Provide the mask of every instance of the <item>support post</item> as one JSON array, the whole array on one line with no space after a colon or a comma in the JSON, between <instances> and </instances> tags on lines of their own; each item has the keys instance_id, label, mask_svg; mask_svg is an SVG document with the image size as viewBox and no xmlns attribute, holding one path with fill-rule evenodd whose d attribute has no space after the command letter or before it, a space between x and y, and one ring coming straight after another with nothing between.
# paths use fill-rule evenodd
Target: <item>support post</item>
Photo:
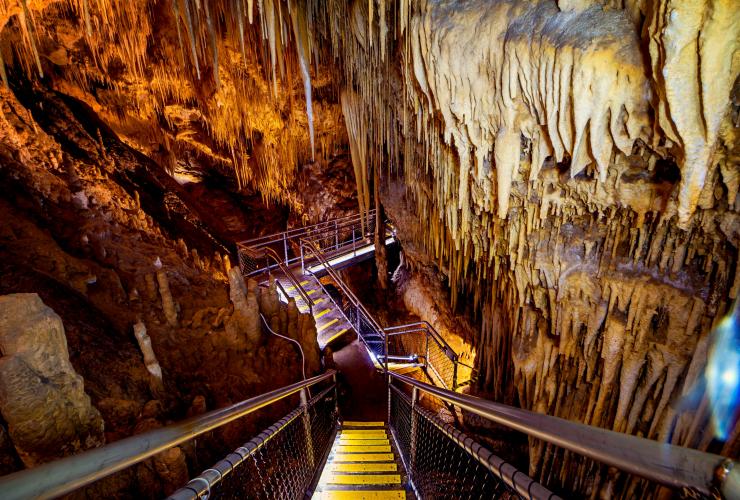
<instances>
[{"instance_id":1,"label":"support post","mask_svg":"<svg viewBox=\"0 0 740 500\"><path fill-rule=\"evenodd\" d=\"M429 365L429 337L430 335L428 329L425 328L426 337L425 358L425 367L428 371Z\"/></svg>"},{"instance_id":2,"label":"support post","mask_svg":"<svg viewBox=\"0 0 740 500\"><path fill-rule=\"evenodd\" d=\"M335 413L338 417L339 413L339 409L338 400L339 399L338 386L337 374L335 372L332 377L332 380L334 385L335 407Z\"/></svg>"},{"instance_id":3,"label":"support post","mask_svg":"<svg viewBox=\"0 0 740 500\"><path fill-rule=\"evenodd\" d=\"M300 255L301 263L302 275L306 274L305 268L304 253L304 246L302 241L301 240L300 249Z\"/></svg>"},{"instance_id":4,"label":"support post","mask_svg":"<svg viewBox=\"0 0 740 500\"><path fill-rule=\"evenodd\" d=\"M288 250L287 237L287 233L283 233L284 256L284 261L287 266L288 263Z\"/></svg>"},{"instance_id":5,"label":"support post","mask_svg":"<svg viewBox=\"0 0 740 500\"><path fill-rule=\"evenodd\" d=\"M386 376L388 396L387 399L387 422L389 429L391 426L391 403L392 391L391 386L392 382L391 375L387 372Z\"/></svg>"},{"instance_id":6,"label":"support post","mask_svg":"<svg viewBox=\"0 0 740 500\"><path fill-rule=\"evenodd\" d=\"M338 226L336 218L334 221L335 242L335 250L338 251L339 249L339 241Z\"/></svg>"},{"instance_id":7,"label":"support post","mask_svg":"<svg viewBox=\"0 0 740 500\"><path fill-rule=\"evenodd\" d=\"M416 454L417 450L418 418L416 410L416 406L418 398L418 392L416 387L413 386L411 398L411 423L410 438L411 442L410 447L409 475L412 476L415 468Z\"/></svg>"},{"instance_id":8,"label":"support post","mask_svg":"<svg viewBox=\"0 0 740 500\"><path fill-rule=\"evenodd\" d=\"M453 372L452 389L454 392L457 388L458 368L458 358L456 354L453 359Z\"/></svg>"},{"instance_id":9,"label":"support post","mask_svg":"<svg viewBox=\"0 0 740 500\"><path fill-rule=\"evenodd\" d=\"M311 425L308 404L308 399L306 390L305 388L300 390L300 398L303 414L302 418L303 420L308 456L309 466L312 470L314 467L314 450L312 438Z\"/></svg>"}]
</instances>

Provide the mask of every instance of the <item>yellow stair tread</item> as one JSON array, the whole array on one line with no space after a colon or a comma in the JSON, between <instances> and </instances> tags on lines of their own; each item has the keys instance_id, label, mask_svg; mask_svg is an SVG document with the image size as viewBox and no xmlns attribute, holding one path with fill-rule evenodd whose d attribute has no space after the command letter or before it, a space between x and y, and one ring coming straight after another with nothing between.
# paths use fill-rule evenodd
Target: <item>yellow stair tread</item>
<instances>
[{"instance_id":1,"label":"yellow stair tread","mask_svg":"<svg viewBox=\"0 0 740 500\"><path fill-rule=\"evenodd\" d=\"M392 461L395 459L393 453L352 453L348 454L338 453L333 457L332 463L341 462L383 462Z\"/></svg>"},{"instance_id":2,"label":"yellow stair tread","mask_svg":"<svg viewBox=\"0 0 740 500\"><path fill-rule=\"evenodd\" d=\"M358 421L344 421L342 426L361 427L385 427L385 422L370 421L366 422Z\"/></svg>"},{"instance_id":3,"label":"yellow stair tread","mask_svg":"<svg viewBox=\"0 0 740 500\"><path fill-rule=\"evenodd\" d=\"M345 446L349 445L354 446L372 446L391 445L386 437L385 439L340 439L339 446Z\"/></svg>"},{"instance_id":4,"label":"yellow stair tread","mask_svg":"<svg viewBox=\"0 0 740 500\"><path fill-rule=\"evenodd\" d=\"M319 494L318 498L330 500L383 500L406 499L406 493L402 490L385 490L381 491L363 490L333 490L331 491L326 491Z\"/></svg>"},{"instance_id":5,"label":"yellow stair tread","mask_svg":"<svg viewBox=\"0 0 740 500\"><path fill-rule=\"evenodd\" d=\"M335 340L341 336L349 330L349 328L344 328L335 334L329 339L327 340L327 344L330 343Z\"/></svg>"},{"instance_id":6,"label":"yellow stair tread","mask_svg":"<svg viewBox=\"0 0 740 500\"><path fill-rule=\"evenodd\" d=\"M289 286L284 288L286 292L291 291L296 289L297 288L293 285ZM310 282L307 280L300 282L300 286L304 286Z\"/></svg>"},{"instance_id":7,"label":"yellow stair tread","mask_svg":"<svg viewBox=\"0 0 740 500\"><path fill-rule=\"evenodd\" d=\"M317 328L317 332L320 332L324 330L335 323L338 322L338 318L334 318L334 319L322 325Z\"/></svg>"},{"instance_id":8,"label":"yellow stair tread","mask_svg":"<svg viewBox=\"0 0 740 500\"><path fill-rule=\"evenodd\" d=\"M340 440L383 440L388 438L386 434L340 434Z\"/></svg>"},{"instance_id":9,"label":"yellow stair tread","mask_svg":"<svg viewBox=\"0 0 740 500\"><path fill-rule=\"evenodd\" d=\"M385 490L381 491L361 490L333 490L321 492L318 496L319 499L334 500L402 500L406 499L406 493L402 490Z\"/></svg>"},{"instance_id":10,"label":"yellow stair tread","mask_svg":"<svg viewBox=\"0 0 740 500\"><path fill-rule=\"evenodd\" d=\"M397 484L401 484L400 474L372 474L360 475L338 474L328 474L323 482L327 484L361 485L374 485Z\"/></svg>"},{"instance_id":11,"label":"yellow stair tread","mask_svg":"<svg viewBox=\"0 0 740 500\"><path fill-rule=\"evenodd\" d=\"M391 452L390 445L365 446L340 445L336 448L338 453L352 453L354 452L359 453L382 452L387 452L385 453Z\"/></svg>"},{"instance_id":12,"label":"yellow stair tread","mask_svg":"<svg viewBox=\"0 0 740 500\"><path fill-rule=\"evenodd\" d=\"M333 463L329 464L329 470L333 472L397 472L397 463L390 462L391 463Z\"/></svg>"},{"instance_id":13,"label":"yellow stair tread","mask_svg":"<svg viewBox=\"0 0 740 500\"><path fill-rule=\"evenodd\" d=\"M323 316L331 311L331 310L332 309L328 308L314 315L314 319L317 319Z\"/></svg>"},{"instance_id":14,"label":"yellow stair tread","mask_svg":"<svg viewBox=\"0 0 740 500\"><path fill-rule=\"evenodd\" d=\"M386 432L384 428L378 429L343 429L340 431L340 435L386 435Z\"/></svg>"}]
</instances>

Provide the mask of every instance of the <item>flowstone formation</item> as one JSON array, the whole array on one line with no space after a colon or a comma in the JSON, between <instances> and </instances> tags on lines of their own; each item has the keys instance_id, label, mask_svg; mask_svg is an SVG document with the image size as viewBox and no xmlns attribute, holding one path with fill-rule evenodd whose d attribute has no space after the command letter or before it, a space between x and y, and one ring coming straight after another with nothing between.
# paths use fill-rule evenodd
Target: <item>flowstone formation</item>
<instances>
[{"instance_id":1,"label":"flowstone formation","mask_svg":"<svg viewBox=\"0 0 740 500\"><path fill-rule=\"evenodd\" d=\"M355 160L371 173L358 177L360 200L374 171L381 173L383 205L395 223L409 267L428 276L438 275L450 294L450 307L437 307L446 316L464 315L478 320L478 334L457 333L471 343L479 373L475 393L544 413L692 447L736 456L740 444L736 430L726 442L715 441L710 424L710 407L702 402L709 333L728 310L740 287L738 193L738 40L740 13L729 1L669 2L576 2L484 0L468 2L353 2L346 7L332 2L327 26L339 25L354 36L333 37L319 21L315 32L335 42L344 70L343 109ZM547 484L590 495L632 496L647 487L532 440L530 444L530 473Z\"/></svg>"}]
</instances>

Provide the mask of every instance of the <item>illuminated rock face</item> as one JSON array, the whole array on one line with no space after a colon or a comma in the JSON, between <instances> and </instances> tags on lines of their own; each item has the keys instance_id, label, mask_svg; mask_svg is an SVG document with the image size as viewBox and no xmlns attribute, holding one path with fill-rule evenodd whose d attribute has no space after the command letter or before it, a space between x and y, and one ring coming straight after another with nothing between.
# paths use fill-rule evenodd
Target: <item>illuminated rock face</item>
<instances>
[{"instance_id":1,"label":"illuminated rock face","mask_svg":"<svg viewBox=\"0 0 740 500\"><path fill-rule=\"evenodd\" d=\"M737 95L731 92L739 69L731 64L740 24L737 9L722 1L678 5L673 2L647 2L609 10L583 2L429 2L410 14L403 75L410 111L393 116L401 128L397 157L402 166L405 203L398 203L398 181L390 179L385 202L390 215L399 222L401 238L417 266L436 261L450 287L453 307L463 310L472 304L480 309L481 331L472 341L481 373L478 393L538 411L621 431L706 449L711 438L708 408L698 406L711 330L736 296L740 282L738 270L737 159ZM587 492L608 487L588 466L564 459L561 451L530 443L530 472L546 482ZM711 449L729 454L738 446L736 439ZM631 482L620 493L627 497L642 487ZM712 76L702 70L702 62L715 70Z\"/></svg>"},{"instance_id":2,"label":"illuminated rock face","mask_svg":"<svg viewBox=\"0 0 740 500\"><path fill-rule=\"evenodd\" d=\"M0 297L0 347L2 354L0 361L0 410L18 454L26 466L32 466L81 451L104 443L103 420L85 392L82 378L75 371L70 362L62 320L34 294L12 294Z\"/></svg>"}]
</instances>

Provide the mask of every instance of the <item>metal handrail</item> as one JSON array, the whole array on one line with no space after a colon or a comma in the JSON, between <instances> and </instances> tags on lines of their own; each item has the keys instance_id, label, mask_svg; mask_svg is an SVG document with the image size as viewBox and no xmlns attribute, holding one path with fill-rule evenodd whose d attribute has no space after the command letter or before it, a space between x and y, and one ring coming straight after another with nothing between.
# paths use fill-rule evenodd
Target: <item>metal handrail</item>
<instances>
[{"instance_id":1,"label":"metal handrail","mask_svg":"<svg viewBox=\"0 0 740 500\"><path fill-rule=\"evenodd\" d=\"M336 391L336 384L332 384L281 419L240 447L210 468L204 471L168 497L167 500L180 500L207 499L210 491L233 471L239 467L248 457L252 456L258 451L271 439L304 413L306 409L312 406L332 391Z\"/></svg>"},{"instance_id":2,"label":"metal handrail","mask_svg":"<svg viewBox=\"0 0 740 500\"><path fill-rule=\"evenodd\" d=\"M400 374L389 372L390 377L469 412L512 429L621 470L673 488L690 488L707 495L711 495L713 487L717 487L725 498L740 498L740 464L721 456L574 422L561 418L538 413L439 388ZM720 483L716 483L718 477L724 478Z\"/></svg>"},{"instance_id":3,"label":"metal handrail","mask_svg":"<svg viewBox=\"0 0 740 500\"><path fill-rule=\"evenodd\" d=\"M454 369L452 377L452 383L450 389L455 390L462 384L457 383L460 371L458 366L463 366L471 371L472 380L476 372L475 368L459 360L459 356L446 340L442 337L430 323L426 321L420 321L413 323L384 328L385 333L390 336L394 336L408 334L423 333L427 338L427 342L430 337L433 341L454 365ZM427 356L424 356L427 364L431 367L435 374L446 387L447 385L437 368L432 365L428 360L428 344L427 346Z\"/></svg>"},{"instance_id":4,"label":"metal handrail","mask_svg":"<svg viewBox=\"0 0 740 500\"><path fill-rule=\"evenodd\" d=\"M280 259L280 258L274 250L266 246L264 249L266 255L272 258L277 264L279 268L297 290L308 306L311 316L313 316L313 302L305 290L289 268ZM281 285L282 292L286 294L286 300L289 300L289 297Z\"/></svg>"},{"instance_id":5,"label":"metal handrail","mask_svg":"<svg viewBox=\"0 0 740 500\"><path fill-rule=\"evenodd\" d=\"M341 279L336 272L323 255L313 240L304 239L299 240L301 241L301 255L304 255L303 248L307 247L312 252L315 257L323 266L325 270L340 288L350 301L353 306L362 314L375 332L384 339L385 344L384 351L384 371L388 372L388 338L384 333L383 329L355 295ZM303 262L301 266L305 268ZM357 336L362 337L362 335Z\"/></svg>"},{"instance_id":6,"label":"metal handrail","mask_svg":"<svg viewBox=\"0 0 740 500\"><path fill-rule=\"evenodd\" d=\"M336 372L332 369L323 374L243 401L230 406L187 419L174 424L120 440L108 445L12 474L0 477L0 490L4 500L35 498L54 498L71 492L191 439L274 403L334 376Z\"/></svg>"},{"instance_id":7,"label":"metal handrail","mask_svg":"<svg viewBox=\"0 0 740 500\"><path fill-rule=\"evenodd\" d=\"M494 475L519 494L523 498L534 500L561 500L563 499L512 465L496 455L460 430L438 418L435 414L418 404L418 390L413 390L411 396L407 395L399 388L391 385L390 389L400 398L404 400L412 409L412 413L416 413L427 421L443 434L457 446L463 449ZM418 432L412 431L410 437L412 441L417 440ZM414 483L413 471L409 471L407 466L407 471L411 476L412 485ZM397 443L396 430L391 427L392 434ZM417 497L421 496L417 492Z\"/></svg>"},{"instance_id":8,"label":"metal handrail","mask_svg":"<svg viewBox=\"0 0 740 500\"><path fill-rule=\"evenodd\" d=\"M292 229L281 232L254 238L237 242L237 246L252 247L258 247L265 244L274 243L282 240L286 237L292 239L299 235L314 231L319 228L333 229L336 227L342 228L349 227L356 222L361 222L364 214L358 213L307 226ZM367 221L376 216L376 210L374 209L367 212ZM339 227L340 221L343 225ZM349 225L345 224L349 220Z\"/></svg>"},{"instance_id":9,"label":"metal handrail","mask_svg":"<svg viewBox=\"0 0 740 500\"><path fill-rule=\"evenodd\" d=\"M282 244L283 264L291 265L298 261L303 260L301 256L290 257L289 245L303 238L309 238L317 241L332 240L331 244L320 249L332 255L342 253L351 248L356 251L358 242L365 240L373 234L376 221L376 211L372 209L364 220L362 214L356 214L282 232L242 241L236 244L240 265L242 267L242 254L253 258L260 256L262 251L269 248L277 254L269 245ZM247 276L257 274L274 269L278 264L268 264L264 267L249 271L242 270ZM349 233L350 229L352 234L349 240L344 239L340 240L340 235L344 232Z\"/></svg>"}]
</instances>

